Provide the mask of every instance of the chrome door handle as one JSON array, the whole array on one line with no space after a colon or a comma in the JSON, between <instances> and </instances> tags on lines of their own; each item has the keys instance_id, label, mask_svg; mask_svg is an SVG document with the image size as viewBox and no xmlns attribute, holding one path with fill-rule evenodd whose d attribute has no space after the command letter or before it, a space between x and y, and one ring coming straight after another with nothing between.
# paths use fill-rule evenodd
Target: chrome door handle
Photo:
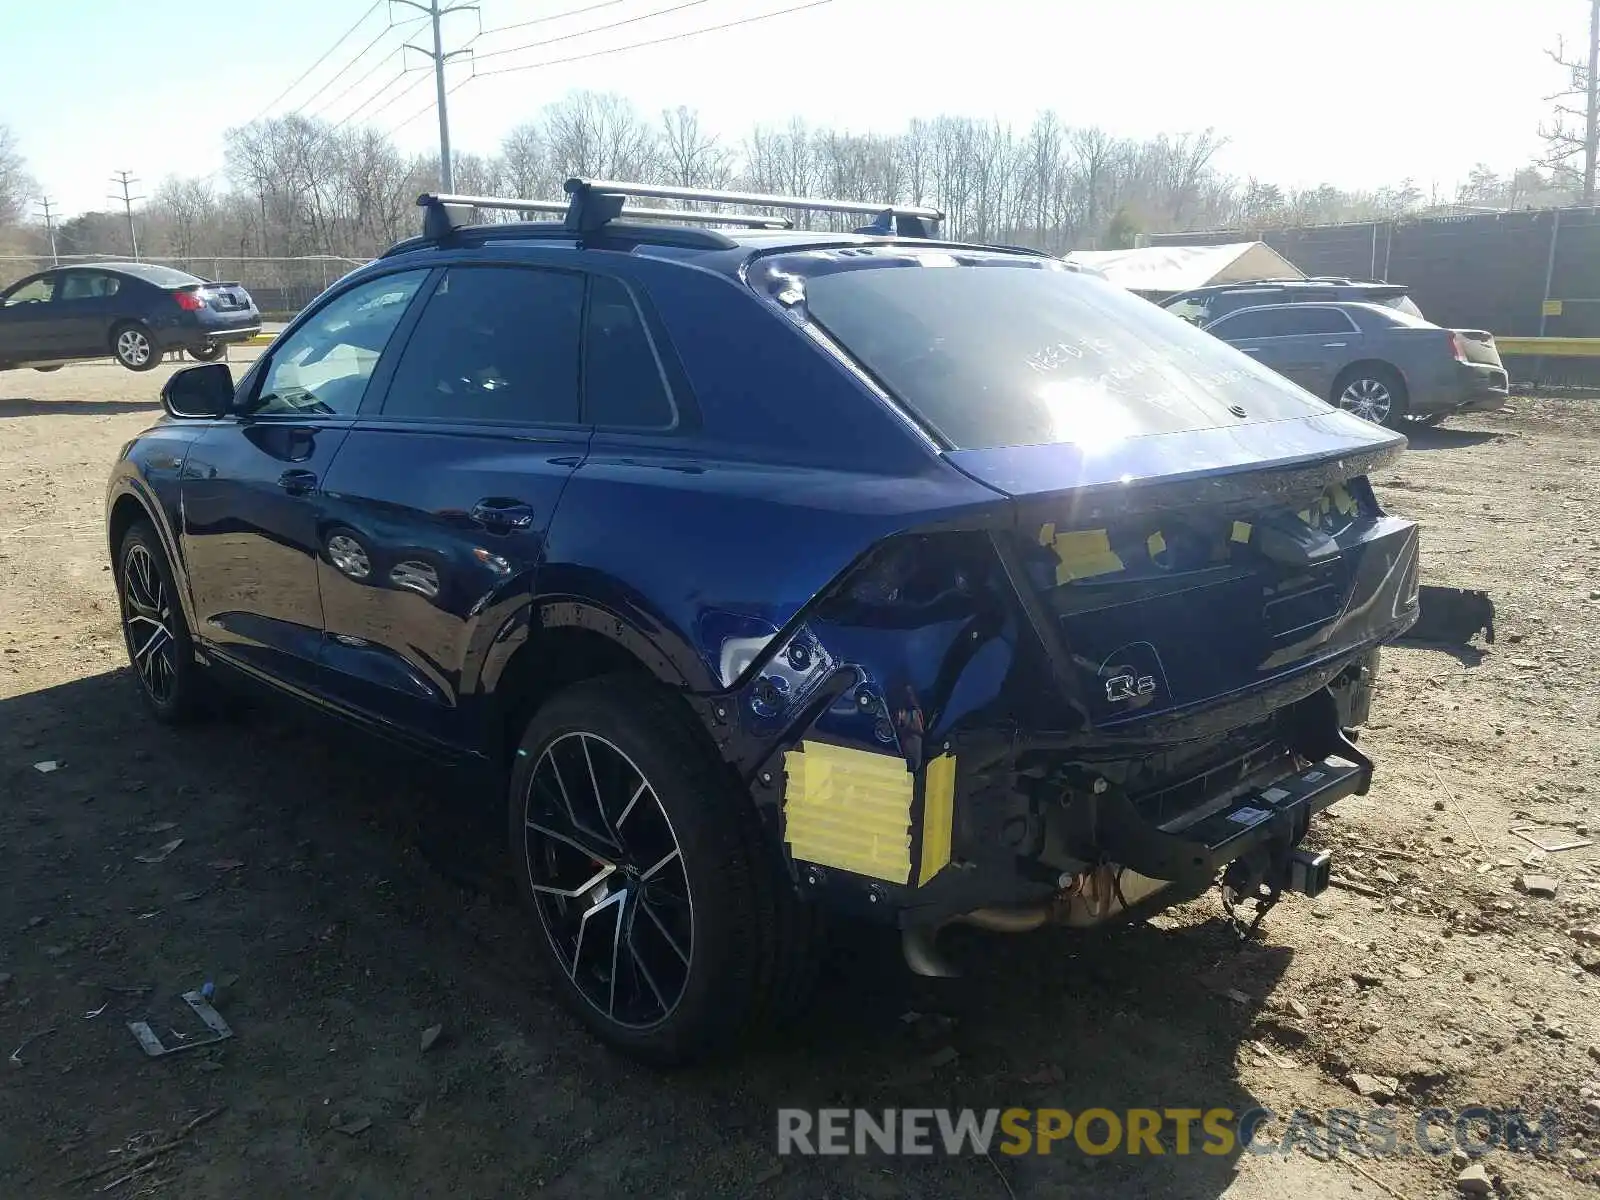
<instances>
[{"instance_id":1,"label":"chrome door handle","mask_svg":"<svg viewBox=\"0 0 1600 1200\"><path fill-rule=\"evenodd\" d=\"M292 495L298 495L306 493L316 488L318 482L318 478L315 473L305 470L291 469L280 475L278 479L278 485Z\"/></svg>"},{"instance_id":2,"label":"chrome door handle","mask_svg":"<svg viewBox=\"0 0 1600 1200\"><path fill-rule=\"evenodd\" d=\"M496 498L487 498L475 504L470 511L470 517L492 531L503 532L526 529L534 525L535 513L531 506L521 501Z\"/></svg>"},{"instance_id":3,"label":"chrome door handle","mask_svg":"<svg viewBox=\"0 0 1600 1200\"><path fill-rule=\"evenodd\" d=\"M1323 348L1342 348L1347 346L1347 343L1342 341L1335 342L1322 343Z\"/></svg>"}]
</instances>

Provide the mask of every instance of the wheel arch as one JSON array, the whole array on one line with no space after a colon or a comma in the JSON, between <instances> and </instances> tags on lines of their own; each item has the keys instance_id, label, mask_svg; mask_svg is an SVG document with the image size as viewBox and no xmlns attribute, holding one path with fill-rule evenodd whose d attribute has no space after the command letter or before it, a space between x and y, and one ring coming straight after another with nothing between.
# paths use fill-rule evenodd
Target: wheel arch
<instances>
[{"instance_id":1,"label":"wheel arch","mask_svg":"<svg viewBox=\"0 0 1600 1200\"><path fill-rule=\"evenodd\" d=\"M647 635L611 613L587 602L566 599L536 604L520 638L503 638L502 644L516 643L498 662L488 663L481 682L490 699L484 740L488 753L497 761L505 761L520 739L522 729L535 710L555 693L578 682L610 675L636 675L644 682L683 695L691 685Z\"/></svg>"},{"instance_id":2,"label":"wheel arch","mask_svg":"<svg viewBox=\"0 0 1600 1200\"><path fill-rule=\"evenodd\" d=\"M154 497L143 495L137 476L126 476L114 492L107 509L107 548L113 575L118 571L121 545L129 529L140 520L145 520L154 528L177 586L178 598L191 629L195 629L195 616L191 602L189 577L178 544L175 532L170 526L165 509Z\"/></svg>"}]
</instances>

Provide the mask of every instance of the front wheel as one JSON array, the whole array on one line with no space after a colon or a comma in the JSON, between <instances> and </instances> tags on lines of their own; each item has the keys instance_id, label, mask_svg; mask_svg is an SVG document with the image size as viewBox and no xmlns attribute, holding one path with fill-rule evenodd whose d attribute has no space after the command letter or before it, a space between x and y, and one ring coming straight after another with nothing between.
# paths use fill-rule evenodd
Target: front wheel
<instances>
[{"instance_id":1,"label":"front wheel","mask_svg":"<svg viewBox=\"0 0 1600 1200\"><path fill-rule=\"evenodd\" d=\"M142 519L127 530L118 549L117 581L124 636L130 662L144 698L159 721L178 724L198 715L203 706L203 681L172 573L154 526Z\"/></svg>"},{"instance_id":2,"label":"front wheel","mask_svg":"<svg viewBox=\"0 0 1600 1200\"><path fill-rule=\"evenodd\" d=\"M159 365L160 356L148 331L143 326L129 323L117 327L112 336L112 351L117 360L128 369L141 372L150 370Z\"/></svg>"},{"instance_id":3,"label":"front wheel","mask_svg":"<svg viewBox=\"0 0 1600 1200\"><path fill-rule=\"evenodd\" d=\"M511 850L521 893L536 917L538 945L566 1005L603 1041L645 1061L668 1066L705 1058L733 1044L773 1010L796 941L788 935L798 903L773 847L763 839L753 804L708 744L681 700L635 677L616 676L577 683L537 710L517 751L509 795Z\"/></svg>"},{"instance_id":4,"label":"front wheel","mask_svg":"<svg viewBox=\"0 0 1600 1200\"><path fill-rule=\"evenodd\" d=\"M1379 363L1352 369L1339 379L1333 388L1333 401L1336 406L1364 420L1396 429L1401 428L1407 412L1407 398L1404 382L1393 370Z\"/></svg>"}]
</instances>

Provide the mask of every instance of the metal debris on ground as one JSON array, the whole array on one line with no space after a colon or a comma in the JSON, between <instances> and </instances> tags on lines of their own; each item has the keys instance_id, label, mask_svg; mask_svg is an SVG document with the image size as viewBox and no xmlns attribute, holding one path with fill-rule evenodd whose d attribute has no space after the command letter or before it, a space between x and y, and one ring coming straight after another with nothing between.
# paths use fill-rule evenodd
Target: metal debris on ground
<instances>
[{"instance_id":1,"label":"metal debris on ground","mask_svg":"<svg viewBox=\"0 0 1600 1200\"><path fill-rule=\"evenodd\" d=\"M1554 853L1593 845L1592 839L1571 834L1563 829L1523 825L1510 827L1508 832L1546 853Z\"/></svg>"},{"instance_id":2,"label":"metal debris on ground","mask_svg":"<svg viewBox=\"0 0 1600 1200\"><path fill-rule=\"evenodd\" d=\"M27 1048L30 1044L54 1032L54 1026L28 1035L24 1037L20 1045L13 1051L8 1060L12 1067L19 1068L25 1065L24 1060L20 1057L23 1050Z\"/></svg>"},{"instance_id":3,"label":"metal debris on ground","mask_svg":"<svg viewBox=\"0 0 1600 1200\"><path fill-rule=\"evenodd\" d=\"M420 1048L422 1053L426 1053L437 1043L443 1032L443 1024L435 1024L423 1030L420 1036Z\"/></svg>"},{"instance_id":4,"label":"metal debris on ground","mask_svg":"<svg viewBox=\"0 0 1600 1200\"><path fill-rule=\"evenodd\" d=\"M234 1033L222 1016L198 990L183 993L182 998L211 1032L211 1036L192 1036L170 1031L179 1042L175 1046L165 1046L145 1021L129 1022L128 1027L148 1056L159 1057L208 1045L231 1038Z\"/></svg>"},{"instance_id":5,"label":"metal debris on ground","mask_svg":"<svg viewBox=\"0 0 1600 1200\"><path fill-rule=\"evenodd\" d=\"M1466 644L1481 632L1487 644L1495 641L1494 620L1496 607L1486 591L1424 585L1419 588L1420 613L1417 620L1400 640L1406 642L1441 644Z\"/></svg>"},{"instance_id":6,"label":"metal debris on ground","mask_svg":"<svg viewBox=\"0 0 1600 1200\"><path fill-rule=\"evenodd\" d=\"M1559 884L1558 880L1550 876L1544 875L1524 874L1519 877L1518 883L1522 891L1529 895L1547 899L1552 899L1556 896Z\"/></svg>"},{"instance_id":7,"label":"metal debris on ground","mask_svg":"<svg viewBox=\"0 0 1600 1200\"><path fill-rule=\"evenodd\" d=\"M135 861L148 864L156 864L162 862L183 844L184 839L180 837L166 842L155 851L149 854L135 856Z\"/></svg>"},{"instance_id":8,"label":"metal debris on ground","mask_svg":"<svg viewBox=\"0 0 1600 1200\"><path fill-rule=\"evenodd\" d=\"M34 769L39 772L45 774L51 773L56 771L60 768L62 764L55 760L44 760L33 764Z\"/></svg>"}]
</instances>

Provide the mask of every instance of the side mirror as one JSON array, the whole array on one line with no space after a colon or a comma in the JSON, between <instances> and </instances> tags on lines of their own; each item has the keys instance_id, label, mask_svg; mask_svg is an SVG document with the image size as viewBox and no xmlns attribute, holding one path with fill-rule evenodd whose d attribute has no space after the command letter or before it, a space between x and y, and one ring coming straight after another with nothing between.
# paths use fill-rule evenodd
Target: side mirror
<instances>
[{"instance_id":1,"label":"side mirror","mask_svg":"<svg viewBox=\"0 0 1600 1200\"><path fill-rule=\"evenodd\" d=\"M180 419L211 419L226 415L231 408L236 387L228 364L216 363L189 367L178 371L169 377L161 391L161 402L169 416Z\"/></svg>"}]
</instances>

